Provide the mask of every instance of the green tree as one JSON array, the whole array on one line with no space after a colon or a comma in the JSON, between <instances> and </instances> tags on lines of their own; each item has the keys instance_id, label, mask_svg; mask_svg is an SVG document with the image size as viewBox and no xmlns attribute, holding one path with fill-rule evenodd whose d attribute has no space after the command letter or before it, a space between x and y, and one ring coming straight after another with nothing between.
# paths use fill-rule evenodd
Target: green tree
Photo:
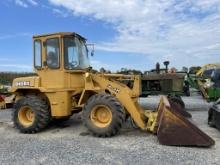
<instances>
[{"instance_id":1,"label":"green tree","mask_svg":"<svg viewBox=\"0 0 220 165\"><path fill-rule=\"evenodd\" d=\"M27 72L20 73L16 72L0 72L0 84L7 85L11 85L13 81L13 79L20 77L25 77L37 75L35 73Z\"/></svg>"},{"instance_id":2,"label":"green tree","mask_svg":"<svg viewBox=\"0 0 220 165\"><path fill-rule=\"evenodd\" d=\"M190 66L189 73L191 74L195 74L202 68L199 66L192 66L191 68Z\"/></svg>"}]
</instances>

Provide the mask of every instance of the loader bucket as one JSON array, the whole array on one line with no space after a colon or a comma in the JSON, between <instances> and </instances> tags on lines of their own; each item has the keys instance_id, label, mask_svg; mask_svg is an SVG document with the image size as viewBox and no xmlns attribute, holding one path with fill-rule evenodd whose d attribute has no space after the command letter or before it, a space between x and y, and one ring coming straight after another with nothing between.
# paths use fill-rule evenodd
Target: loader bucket
<instances>
[{"instance_id":1,"label":"loader bucket","mask_svg":"<svg viewBox=\"0 0 220 165\"><path fill-rule=\"evenodd\" d=\"M159 142L164 145L179 146L190 146L209 147L215 144L214 140L202 131L195 125L193 123L190 117L184 113L183 114L183 110L178 109L181 107L174 105L176 104L170 104L167 98L163 96L162 96L158 109L158 113L156 122L156 126L154 131L157 135Z\"/></svg>"}]
</instances>

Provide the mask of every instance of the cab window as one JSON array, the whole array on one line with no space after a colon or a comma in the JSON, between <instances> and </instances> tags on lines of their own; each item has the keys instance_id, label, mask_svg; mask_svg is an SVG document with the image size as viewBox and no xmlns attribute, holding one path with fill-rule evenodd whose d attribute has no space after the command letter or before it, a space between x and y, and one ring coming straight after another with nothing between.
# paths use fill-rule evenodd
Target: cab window
<instances>
[{"instance_id":1,"label":"cab window","mask_svg":"<svg viewBox=\"0 0 220 165\"><path fill-rule=\"evenodd\" d=\"M59 40L58 38L54 38L52 39L48 39L46 42L46 59L47 65L49 68L56 69L60 67L59 64L60 63L59 60L59 55L60 51L59 44Z\"/></svg>"},{"instance_id":2,"label":"cab window","mask_svg":"<svg viewBox=\"0 0 220 165\"><path fill-rule=\"evenodd\" d=\"M89 63L88 52L85 44L84 41L78 39L78 38L67 37L65 38L64 39L64 59L65 69L71 70L74 69L85 69L89 67L90 66Z\"/></svg>"},{"instance_id":3,"label":"cab window","mask_svg":"<svg viewBox=\"0 0 220 165\"><path fill-rule=\"evenodd\" d=\"M34 40L34 64L35 68L41 68L42 66L42 53L41 55L42 51L41 41L40 40L36 40L35 42Z\"/></svg>"}]
</instances>

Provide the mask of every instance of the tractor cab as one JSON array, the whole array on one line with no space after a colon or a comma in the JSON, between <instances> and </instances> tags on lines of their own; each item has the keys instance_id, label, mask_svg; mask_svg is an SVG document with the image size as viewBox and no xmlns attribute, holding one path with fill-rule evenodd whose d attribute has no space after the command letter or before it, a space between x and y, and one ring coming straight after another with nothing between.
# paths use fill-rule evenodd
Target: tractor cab
<instances>
[{"instance_id":1,"label":"tractor cab","mask_svg":"<svg viewBox=\"0 0 220 165\"><path fill-rule=\"evenodd\" d=\"M49 69L53 69L78 70L83 70L89 68L88 50L85 43L86 43L86 39L79 35L75 33L53 33L55 34L51 34L36 36L33 37L34 41L34 66L37 71L38 71L45 68Z\"/></svg>"},{"instance_id":2,"label":"tractor cab","mask_svg":"<svg viewBox=\"0 0 220 165\"><path fill-rule=\"evenodd\" d=\"M57 33L42 35L38 35L33 37L34 47L34 67L36 72L41 78L41 85L45 87L62 88L79 87L83 84L83 80L82 73L85 73L90 67L88 54L88 50L86 44L86 39L78 34L74 33L70 33L64 32L66 33ZM72 79L77 79L79 82L72 83Z\"/></svg>"}]
</instances>

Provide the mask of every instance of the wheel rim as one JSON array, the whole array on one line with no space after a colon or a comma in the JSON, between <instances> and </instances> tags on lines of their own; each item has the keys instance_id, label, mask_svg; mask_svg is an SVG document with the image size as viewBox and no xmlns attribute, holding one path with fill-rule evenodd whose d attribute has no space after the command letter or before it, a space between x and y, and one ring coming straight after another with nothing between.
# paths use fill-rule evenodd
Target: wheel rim
<instances>
[{"instance_id":1,"label":"wheel rim","mask_svg":"<svg viewBox=\"0 0 220 165\"><path fill-rule=\"evenodd\" d=\"M33 110L29 106L25 106L21 108L20 109L18 113L18 117L19 121L23 126L28 127L32 125L34 121L35 115Z\"/></svg>"},{"instance_id":2,"label":"wheel rim","mask_svg":"<svg viewBox=\"0 0 220 165\"><path fill-rule=\"evenodd\" d=\"M101 128L106 127L112 122L112 113L110 109L110 108L104 105L98 105L94 107L91 112L91 117L90 115L91 120L94 124L96 126Z\"/></svg>"}]
</instances>

